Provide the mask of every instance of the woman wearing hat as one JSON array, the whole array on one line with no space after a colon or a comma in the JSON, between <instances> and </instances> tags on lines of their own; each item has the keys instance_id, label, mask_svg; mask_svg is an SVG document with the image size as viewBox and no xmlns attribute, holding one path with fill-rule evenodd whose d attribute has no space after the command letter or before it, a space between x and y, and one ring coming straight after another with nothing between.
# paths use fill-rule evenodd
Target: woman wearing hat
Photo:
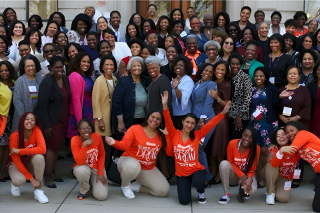
<instances>
[{"instance_id":1,"label":"woman wearing hat","mask_svg":"<svg viewBox=\"0 0 320 213\"><path fill-rule=\"evenodd\" d=\"M221 58L218 56L218 52L219 52L221 48L220 44L216 41L210 40L211 41L207 41L204 46L204 50L206 53L208 58L205 61L205 63L209 63L214 64Z\"/></svg>"}]
</instances>

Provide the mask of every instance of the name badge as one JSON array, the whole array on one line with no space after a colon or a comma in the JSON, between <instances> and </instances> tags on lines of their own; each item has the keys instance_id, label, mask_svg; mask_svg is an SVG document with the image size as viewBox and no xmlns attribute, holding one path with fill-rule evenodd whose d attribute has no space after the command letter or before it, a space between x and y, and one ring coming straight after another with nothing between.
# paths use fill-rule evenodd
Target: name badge
<instances>
[{"instance_id":1,"label":"name badge","mask_svg":"<svg viewBox=\"0 0 320 213\"><path fill-rule=\"evenodd\" d=\"M187 36L187 34L184 30L180 35L182 37Z\"/></svg>"},{"instance_id":2,"label":"name badge","mask_svg":"<svg viewBox=\"0 0 320 213\"><path fill-rule=\"evenodd\" d=\"M291 116L292 110L292 108L288 107L284 107L283 110L283 115L286 116Z\"/></svg>"},{"instance_id":3,"label":"name badge","mask_svg":"<svg viewBox=\"0 0 320 213\"><path fill-rule=\"evenodd\" d=\"M30 93L37 93L37 91L36 86L29 86L29 89Z\"/></svg>"},{"instance_id":4,"label":"name badge","mask_svg":"<svg viewBox=\"0 0 320 213\"><path fill-rule=\"evenodd\" d=\"M291 189L291 185L292 181L286 181L284 185L284 190L290 190Z\"/></svg>"},{"instance_id":5,"label":"name badge","mask_svg":"<svg viewBox=\"0 0 320 213\"><path fill-rule=\"evenodd\" d=\"M196 75L197 69L195 68L193 68L192 75Z\"/></svg>"},{"instance_id":6,"label":"name badge","mask_svg":"<svg viewBox=\"0 0 320 213\"><path fill-rule=\"evenodd\" d=\"M300 179L301 170L299 169L295 169L293 179Z\"/></svg>"},{"instance_id":7,"label":"name badge","mask_svg":"<svg viewBox=\"0 0 320 213\"><path fill-rule=\"evenodd\" d=\"M275 84L275 77L270 77L269 79L270 83Z\"/></svg>"}]
</instances>

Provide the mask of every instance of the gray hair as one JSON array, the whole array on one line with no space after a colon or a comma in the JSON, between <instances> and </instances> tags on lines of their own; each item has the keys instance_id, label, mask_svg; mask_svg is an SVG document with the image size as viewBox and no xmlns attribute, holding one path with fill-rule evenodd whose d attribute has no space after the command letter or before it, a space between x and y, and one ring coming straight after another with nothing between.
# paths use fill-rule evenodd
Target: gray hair
<instances>
[{"instance_id":1,"label":"gray hair","mask_svg":"<svg viewBox=\"0 0 320 213\"><path fill-rule=\"evenodd\" d=\"M219 52L221 48L220 44L216 41L212 40L207 41L204 45L203 49L205 50L203 51L206 51L209 45L212 45L216 46L216 47L218 51Z\"/></svg>"},{"instance_id":2,"label":"gray hair","mask_svg":"<svg viewBox=\"0 0 320 213\"><path fill-rule=\"evenodd\" d=\"M265 21L262 22L256 25L256 26L257 32L262 24L267 24L268 28L270 27L268 23Z\"/></svg>"},{"instance_id":3,"label":"gray hair","mask_svg":"<svg viewBox=\"0 0 320 213\"><path fill-rule=\"evenodd\" d=\"M156 56L150 56L145 59L145 64L148 65L155 63L157 63L159 66L159 62Z\"/></svg>"},{"instance_id":4,"label":"gray hair","mask_svg":"<svg viewBox=\"0 0 320 213\"><path fill-rule=\"evenodd\" d=\"M127 70L129 70L130 72L133 61L136 61L140 63L142 68L142 72L144 71L145 65L144 67L144 62L142 58L138 56L133 56L135 57L132 57L129 61L127 65Z\"/></svg>"},{"instance_id":5,"label":"gray hair","mask_svg":"<svg viewBox=\"0 0 320 213\"><path fill-rule=\"evenodd\" d=\"M188 39L193 38L195 38L198 44L198 40L196 35L194 34L189 34L186 39L186 43L188 43Z\"/></svg>"}]
</instances>

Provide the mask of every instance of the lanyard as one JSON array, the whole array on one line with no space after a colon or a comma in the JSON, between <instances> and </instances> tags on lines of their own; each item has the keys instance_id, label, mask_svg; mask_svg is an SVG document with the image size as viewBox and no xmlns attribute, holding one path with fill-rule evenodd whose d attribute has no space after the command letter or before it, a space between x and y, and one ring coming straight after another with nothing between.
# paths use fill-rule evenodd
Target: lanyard
<instances>
[{"instance_id":1,"label":"lanyard","mask_svg":"<svg viewBox=\"0 0 320 213\"><path fill-rule=\"evenodd\" d=\"M273 67L272 56L272 55L271 53L269 68L270 76L272 76L273 72L273 70L279 61L280 57L284 54L282 52L279 56L275 57L274 62L276 62Z\"/></svg>"}]
</instances>

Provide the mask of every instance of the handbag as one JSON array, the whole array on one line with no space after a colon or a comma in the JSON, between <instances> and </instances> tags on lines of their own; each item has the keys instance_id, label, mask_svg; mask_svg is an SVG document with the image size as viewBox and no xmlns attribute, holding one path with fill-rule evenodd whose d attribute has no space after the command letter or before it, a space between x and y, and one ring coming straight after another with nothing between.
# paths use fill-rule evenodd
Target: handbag
<instances>
[{"instance_id":1,"label":"handbag","mask_svg":"<svg viewBox=\"0 0 320 213\"><path fill-rule=\"evenodd\" d=\"M112 161L110 166L107 172L108 181L109 180L113 182L121 185L121 181L122 182L120 174L117 168L117 164L119 159L118 155L118 151L119 150L115 149L112 159ZM120 133L118 133L117 140L121 139L122 138Z\"/></svg>"}]
</instances>

